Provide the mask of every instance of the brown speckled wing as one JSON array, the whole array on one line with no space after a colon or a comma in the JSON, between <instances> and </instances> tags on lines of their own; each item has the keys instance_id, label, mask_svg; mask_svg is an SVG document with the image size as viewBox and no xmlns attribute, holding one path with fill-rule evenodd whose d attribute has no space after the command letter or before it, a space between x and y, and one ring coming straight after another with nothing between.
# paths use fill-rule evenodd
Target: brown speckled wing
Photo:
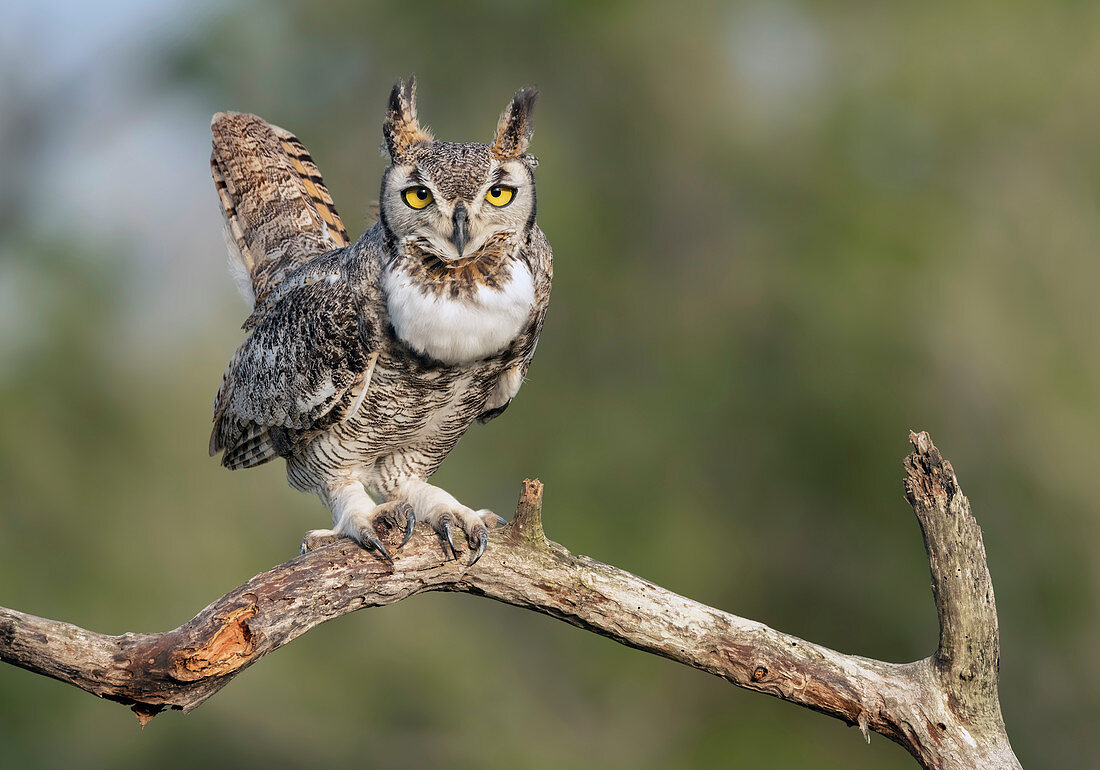
<instances>
[{"instance_id":1,"label":"brown speckled wing","mask_svg":"<svg viewBox=\"0 0 1100 770\"><path fill-rule=\"evenodd\" d=\"M211 170L226 220L227 241L232 255L250 278L254 296L259 297L289 271L318 254L348 245L349 239L318 169L307 150L294 135L254 115L228 112L215 115L211 124L213 139Z\"/></svg>"}]
</instances>

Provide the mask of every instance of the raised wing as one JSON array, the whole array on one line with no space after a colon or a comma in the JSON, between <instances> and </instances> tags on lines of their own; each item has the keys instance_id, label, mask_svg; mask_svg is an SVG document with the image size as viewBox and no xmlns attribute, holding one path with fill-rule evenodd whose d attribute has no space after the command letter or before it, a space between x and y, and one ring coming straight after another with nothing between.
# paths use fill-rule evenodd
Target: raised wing
<instances>
[{"instance_id":1,"label":"raised wing","mask_svg":"<svg viewBox=\"0 0 1100 770\"><path fill-rule=\"evenodd\" d=\"M292 270L316 255L348 245L350 241L318 169L307 150L294 135L251 114L227 112L214 115L211 125L213 140L211 171L226 220L226 240L235 277L242 294L251 302Z\"/></svg>"},{"instance_id":2,"label":"raised wing","mask_svg":"<svg viewBox=\"0 0 1100 770\"><path fill-rule=\"evenodd\" d=\"M302 442L353 412L366 392L375 359L361 337L356 296L343 280L313 282L295 287L265 312L246 341L236 351L225 373L215 402L214 425L210 442L210 455L224 450L222 464L232 469L258 465L293 450Z\"/></svg>"}]
</instances>

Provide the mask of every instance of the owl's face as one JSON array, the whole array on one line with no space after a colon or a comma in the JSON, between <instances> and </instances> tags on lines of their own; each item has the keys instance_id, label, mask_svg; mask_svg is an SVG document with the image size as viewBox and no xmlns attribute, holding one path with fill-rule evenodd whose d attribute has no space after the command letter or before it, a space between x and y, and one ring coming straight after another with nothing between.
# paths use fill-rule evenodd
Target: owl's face
<instances>
[{"instance_id":1,"label":"owl's face","mask_svg":"<svg viewBox=\"0 0 1100 770\"><path fill-rule=\"evenodd\" d=\"M399 253L412 244L430 259L442 260L445 264L462 263L500 254L502 244L522 242L534 222L536 200L533 170L538 162L525 152L533 131L531 114L537 93L531 88L518 91L500 118L493 141L487 144L438 142L417 122L414 78L407 83L398 82L391 95L383 132L392 161L383 178L380 196L381 223L392 236Z\"/></svg>"},{"instance_id":2,"label":"owl's face","mask_svg":"<svg viewBox=\"0 0 1100 770\"><path fill-rule=\"evenodd\" d=\"M502 236L523 234L534 221L536 202L533 158L523 155L513 158L495 158L490 144L437 142L423 143L396 158L384 175L380 198L380 209L384 224L400 244L411 238L420 239L431 252L448 261L475 258L486 245L499 241Z\"/></svg>"}]
</instances>

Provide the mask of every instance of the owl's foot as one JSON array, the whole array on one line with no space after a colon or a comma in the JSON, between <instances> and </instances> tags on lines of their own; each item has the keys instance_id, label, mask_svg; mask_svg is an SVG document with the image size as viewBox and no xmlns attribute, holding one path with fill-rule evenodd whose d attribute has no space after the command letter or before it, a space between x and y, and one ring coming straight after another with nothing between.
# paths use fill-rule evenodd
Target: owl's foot
<instances>
[{"instance_id":1,"label":"owl's foot","mask_svg":"<svg viewBox=\"0 0 1100 770\"><path fill-rule=\"evenodd\" d=\"M414 530L416 519L412 506L407 501L395 500L377 505L367 514L356 513L348 516L342 521L340 527L342 534L349 536L366 549L376 554L384 561L392 566L393 560L379 536L400 532L402 538L395 548L400 548L408 542Z\"/></svg>"},{"instance_id":2,"label":"owl's foot","mask_svg":"<svg viewBox=\"0 0 1100 770\"><path fill-rule=\"evenodd\" d=\"M474 511L459 505L429 518L429 522L440 537L444 547L444 553L452 559L457 558L453 536L454 531L457 527L465 534L470 553L467 567L475 564L483 555L488 543L488 530L506 522L494 513L487 510Z\"/></svg>"},{"instance_id":3,"label":"owl's foot","mask_svg":"<svg viewBox=\"0 0 1100 770\"><path fill-rule=\"evenodd\" d=\"M491 511L485 510L476 511L462 504L446 491L421 479L407 478L397 481L387 490L388 496L408 501L415 509L418 520L427 522L439 536L444 555L451 559L457 559L455 543L456 530L464 534L469 550L468 566L475 564L485 552L488 542L488 530L506 522Z\"/></svg>"},{"instance_id":4,"label":"owl's foot","mask_svg":"<svg viewBox=\"0 0 1100 770\"><path fill-rule=\"evenodd\" d=\"M314 530L307 532L301 544L300 552L305 553L316 548L333 542L343 535L352 539L387 563L393 565L392 557L380 537L389 541L395 539L394 535L400 532L401 540L393 547L400 548L407 543L415 529L416 518L411 505L407 501L395 500L375 506L368 513L358 512L350 513L343 517L335 530Z\"/></svg>"}]
</instances>

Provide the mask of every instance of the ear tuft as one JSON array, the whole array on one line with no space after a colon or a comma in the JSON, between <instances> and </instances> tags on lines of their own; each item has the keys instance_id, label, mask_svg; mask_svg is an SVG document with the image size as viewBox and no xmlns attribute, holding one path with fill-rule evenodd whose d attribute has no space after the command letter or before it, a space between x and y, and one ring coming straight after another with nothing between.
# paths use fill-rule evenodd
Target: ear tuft
<instances>
[{"instance_id":1,"label":"ear tuft","mask_svg":"<svg viewBox=\"0 0 1100 770\"><path fill-rule=\"evenodd\" d=\"M395 84L391 93L383 129L386 147L394 163L404 162L412 149L419 144L432 142L433 138L429 132L421 128L418 121L416 107L416 76L411 76L406 83L399 79Z\"/></svg>"},{"instance_id":2,"label":"ear tuft","mask_svg":"<svg viewBox=\"0 0 1100 770\"><path fill-rule=\"evenodd\" d=\"M533 87L525 87L516 92L512 100L500 118L490 150L494 157L499 160L516 159L524 154L533 134L532 112L538 95L537 89Z\"/></svg>"}]
</instances>

